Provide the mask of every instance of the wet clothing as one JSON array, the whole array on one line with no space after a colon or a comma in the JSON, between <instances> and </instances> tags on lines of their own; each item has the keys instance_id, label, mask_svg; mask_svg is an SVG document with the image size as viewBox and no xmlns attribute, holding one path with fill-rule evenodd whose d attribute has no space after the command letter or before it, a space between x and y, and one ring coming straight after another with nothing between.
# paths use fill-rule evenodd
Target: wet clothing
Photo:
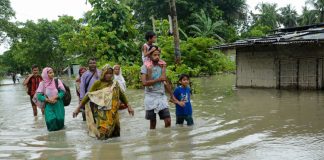
<instances>
[{"instance_id":1,"label":"wet clothing","mask_svg":"<svg viewBox=\"0 0 324 160\"><path fill-rule=\"evenodd\" d=\"M193 119L191 115L186 115L188 116L176 116L176 124L183 125L184 123L184 121L186 121L188 126L190 126L194 124Z\"/></svg>"},{"instance_id":2,"label":"wet clothing","mask_svg":"<svg viewBox=\"0 0 324 160\"><path fill-rule=\"evenodd\" d=\"M147 85L145 88L145 93L144 102L145 110L154 110L155 113L157 113L162 110L168 108L168 102L167 97L165 93L165 87L163 82L158 82L153 85L149 87ZM158 65L157 65L152 68L152 79L155 79L153 80L160 78L162 74L162 67L161 67ZM141 69L141 73L147 75L147 67L143 65Z\"/></svg>"},{"instance_id":3,"label":"wet clothing","mask_svg":"<svg viewBox=\"0 0 324 160\"><path fill-rule=\"evenodd\" d=\"M30 97L30 101L32 106L36 106L36 104L32 101L34 100L32 100L40 83L42 81L42 77L40 75L36 75L35 77L35 75L31 77L27 83L27 92Z\"/></svg>"},{"instance_id":4,"label":"wet clothing","mask_svg":"<svg viewBox=\"0 0 324 160\"><path fill-rule=\"evenodd\" d=\"M190 89L189 87L184 87L180 86L176 88L173 94L175 98L179 101L184 101L186 106L182 107L180 105L176 104L176 124L183 124L185 120L186 121L188 126L192 125L194 124L192 116L192 109L190 97L191 94Z\"/></svg>"},{"instance_id":5,"label":"wet clothing","mask_svg":"<svg viewBox=\"0 0 324 160\"><path fill-rule=\"evenodd\" d=\"M90 90L82 100L80 104L85 105L86 113L87 124L90 136L95 136L99 139L105 139L113 137L117 137L120 136L120 126L118 108L119 110L120 101L126 104L128 104L125 94L122 92L118 82L114 81L108 81L110 82L103 81L103 76L108 71L104 69L101 80L95 81ZM91 103L87 102L91 101Z\"/></svg>"},{"instance_id":6,"label":"wet clothing","mask_svg":"<svg viewBox=\"0 0 324 160\"><path fill-rule=\"evenodd\" d=\"M50 131L56 131L62 129L64 126L65 111L63 101L65 90L64 86L61 80L58 80L58 85L56 88L55 80L50 78L49 79L48 72L53 69L47 67L43 69L42 75L43 81L40 83L38 88L36 92L37 92L37 100L45 104L45 118L47 129ZM45 103L46 100L46 97L50 98L54 97L58 95L57 102L53 104L49 103Z\"/></svg>"},{"instance_id":7,"label":"wet clothing","mask_svg":"<svg viewBox=\"0 0 324 160\"><path fill-rule=\"evenodd\" d=\"M45 106L45 118L46 124L48 131L56 131L64 128L65 111L63 102L62 98L64 97L64 92L60 90L58 93L58 101L54 104L46 103ZM40 101L44 102L46 98L43 94L38 93L37 97L39 101Z\"/></svg>"},{"instance_id":8,"label":"wet clothing","mask_svg":"<svg viewBox=\"0 0 324 160\"><path fill-rule=\"evenodd\" d=\"M33 99L33 96L30 96L30 101L32 106L38 106L34 103Z\"/></svg>"},{"instance_id":9,"label":"wet clothing","mask_svg":"<svg viewBox=\"0 0 324 160\"><path fill-rule=\"evenodd\" d=\"M183 116L192 115L192 108L190 100L190 94L191 96L190 89L191 88L187 87L185 88L181 86L180 86L176 88L173 94L178 101L184 101L186 106L182 107L180 105L176 104L176 115L179 116Z\"/></svg>"},{"instance_id":10,"label":"wet clothing","mask_svg":"<svg viewBox=\"0 0 324 160\"><path fill-rule=\"evenodd\" d=\"M145 94L149 94L153 93L160 94L165 94L165 90L164 83L162 82L158 82L156 83L151 87L145 86ZM152 71L152 79L154 80L160 78L162 74L162 67L158 65L154 65L156 66L153 66ZM141 68L141 72L142 74L146 74L146 75L148 74L148 70L146 66L143 65Z\"/></svg>"},{"instance_id":11,"label":"wet clothing","mask_svg":"<svg viewBox=\"0 0 324 160\"><path fill-rule=\"evenodd\" d=\"M28 91L28 95L32 96L33 98L34 94L35 94L40 82L42 81L42 77L39 75L35 76L32 76L29 80L27 84Z\"/></svg>"},{"instance_id":12,"label":"wet clothing","mask_svg":"<svg viewBox=\"0 0 324 160\"><path fill-rule=\"evenodd\" d=\"M156 114L158 114L161 120L168 118L170 118L170 113L168 108L164 108L166 109L161 110L157 113L154 112L154 110L146 110L146 113L145 118L148 120L156 120Z\"/></svg>"}]
</instances>

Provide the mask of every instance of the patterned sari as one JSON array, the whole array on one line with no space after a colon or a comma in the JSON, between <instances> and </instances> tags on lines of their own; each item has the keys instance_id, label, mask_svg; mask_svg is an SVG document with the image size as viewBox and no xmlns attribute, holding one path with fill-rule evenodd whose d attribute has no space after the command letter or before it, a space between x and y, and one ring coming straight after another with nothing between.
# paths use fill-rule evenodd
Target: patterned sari
<instances>
[{"instance_id":1,"label":"patterned sari","mask_svg":"<svg viewBox=\"0 0 324 160\"><path fill-rule=\"evenodd\" d=\"M106 82L101 80L97 80L93 85L90 90L87 94L83 99L81 103L85 105L87 124L90 137L96 137L101 140L106 139L113 137L120 137L120 126L118 108L119 110L120 101L126 104L128 103L124 92L120 89L119 85L116 81L112 81ZM103 75L105 74L103 71Z\"/></svg>"}]
</instances>

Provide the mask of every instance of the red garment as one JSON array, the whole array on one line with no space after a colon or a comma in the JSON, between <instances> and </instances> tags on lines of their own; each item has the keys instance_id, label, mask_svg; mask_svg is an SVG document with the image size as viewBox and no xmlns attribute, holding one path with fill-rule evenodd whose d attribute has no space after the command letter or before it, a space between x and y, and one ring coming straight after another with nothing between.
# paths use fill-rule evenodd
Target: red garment
<instances>
[{"instance_id":1,"label":"red garment","mask_svg":"<svg viewBox=\"0 0 324 160\"><path fill-rule=\"evenodd\" d=\"M28 95L33 96L35 95L33 94L35 94L40 82L42 81L42 77L39 75L35 76L34 76L30 78L27 84L28 90Z\"/></svg>"}]
</instances>

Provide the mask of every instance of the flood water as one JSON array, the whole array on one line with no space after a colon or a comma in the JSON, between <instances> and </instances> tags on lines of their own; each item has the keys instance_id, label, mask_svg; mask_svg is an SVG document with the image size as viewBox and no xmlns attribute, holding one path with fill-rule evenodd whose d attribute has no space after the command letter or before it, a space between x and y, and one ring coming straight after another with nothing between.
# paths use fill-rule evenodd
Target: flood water
<instances>
[{"instance_id":1,"label":"flood water","mask_svg":"<svg viewBox=\"0 0 324 160\"><path fill-rule=\"evenodd\" d=\"M199 86L199 94L192 95L193 114L195 125L191 127L185 127L175 126L175 115L174 106L171 104L172 128L163 128L163 121L158 121L157 130L149 131L149 122L144 119L145 111L143 105L143 90L127 90L129 100L135 111L135 117L130 117L125 111L121 111L121 137L102 141L97 140L88 136L85 124L80 115L77 119L72 119L72 113L78 102L74 93L71 105L66 108L65 130L53 132L47 131L43 116L39 114L37 118L33 117L29 99L22 84L0 86L0 159L141 159L230 159L270 159L276 160L280 159L293 160L324 159L324 93L315 91L281 91L273 89L238 89L234 88L235 75L223 75L194 80Z\"/></svg>"}]
</instances>

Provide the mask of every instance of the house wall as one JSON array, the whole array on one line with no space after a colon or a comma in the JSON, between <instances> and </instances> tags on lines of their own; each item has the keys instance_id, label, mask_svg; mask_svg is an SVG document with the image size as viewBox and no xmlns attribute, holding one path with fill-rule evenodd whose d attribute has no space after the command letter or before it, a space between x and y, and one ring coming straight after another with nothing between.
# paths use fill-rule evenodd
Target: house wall
<instances>
[{"instance_id":1,"label":"house wall","mask_svg":"<svg viewBox=\"0 0 324 160\"><path fill-rule=\"evenodd\" d=\"M297 45L275 45L251 46L237 49L236 57L237 69L237 74L236 85L239 87L254 87L277 88L286 88L309 89L319 89L323 88L323 67L324 47L316 44L302 44Z\"/></svg>"},{"instance_id":2,"label":"house wall","mask_svg":"<svg viewBox=\"0 0 324 160\"><path fill-rule=\"evenodd\" d=\"M237 50L236 58L237 68L237 78L236 85L242 87L276 87L276 80L275 65L274 60L275 58L272 51L270 51L274 49L265 50L261 50L260 48L249 47L251 48L242 48Z\"/></svg>"}]
</instances>

